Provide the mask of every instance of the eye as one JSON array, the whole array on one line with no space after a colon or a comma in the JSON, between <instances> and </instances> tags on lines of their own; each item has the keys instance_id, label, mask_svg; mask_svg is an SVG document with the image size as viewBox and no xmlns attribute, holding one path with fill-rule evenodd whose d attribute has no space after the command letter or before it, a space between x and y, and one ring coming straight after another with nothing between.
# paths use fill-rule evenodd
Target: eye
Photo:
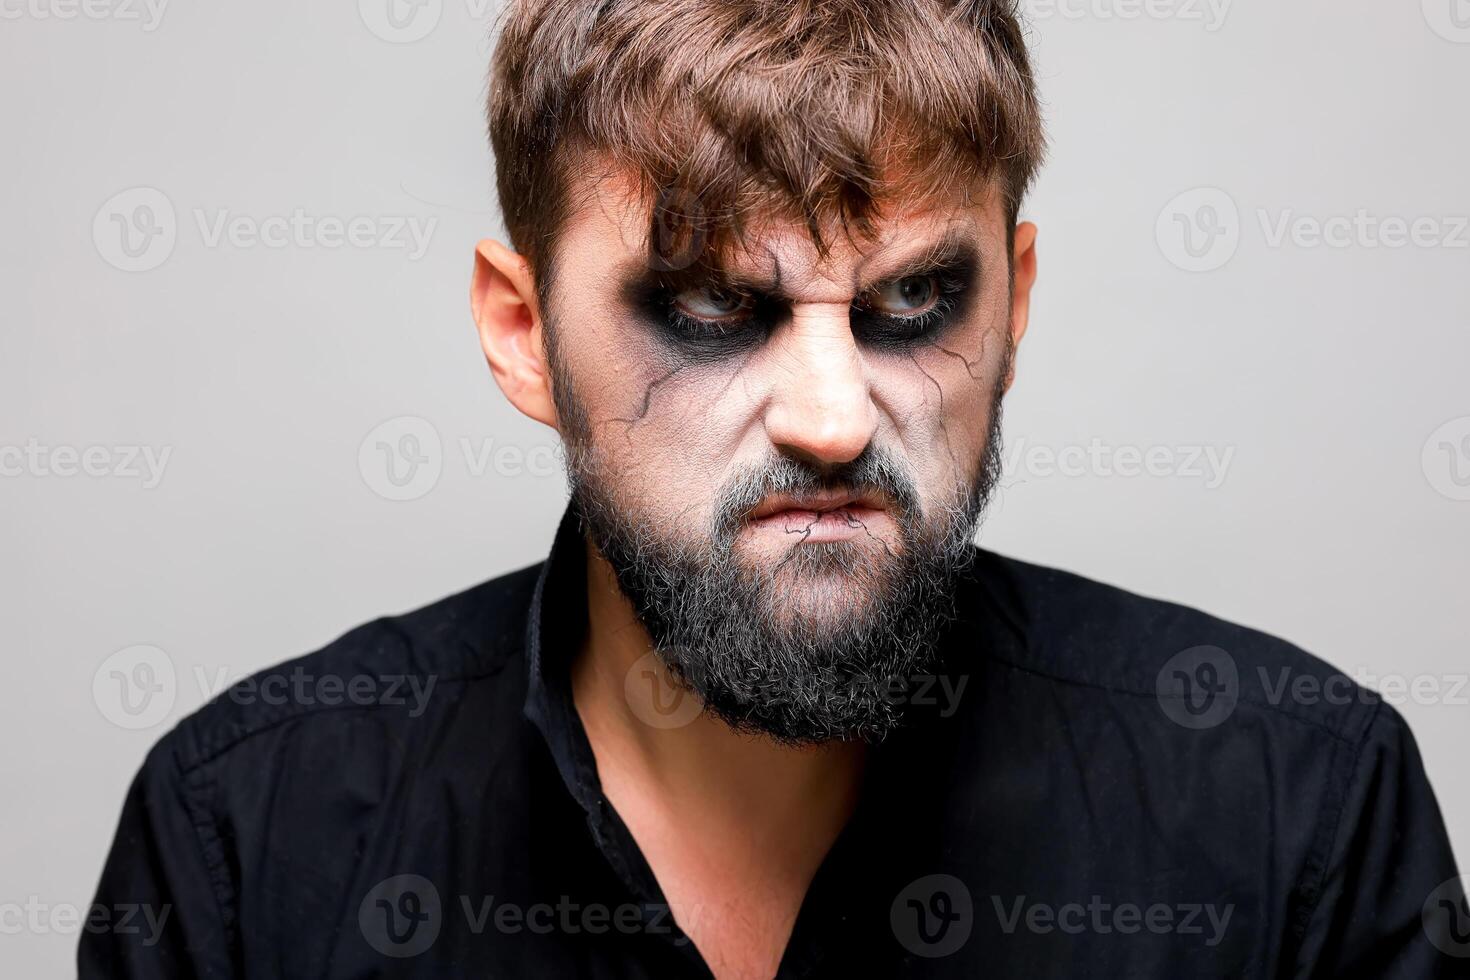
<instances>
[{"instance_id":1,"label":"eye","mask_svg":"<svg viewBox=\"0 0 1470 980\"><path fill-rule=\"evenodd\" d=\"M939 285L933 275L911 275L894 280L870 291L864 301L865 306L880 313L892 316L907 317L923 314L936 303L940 295Z\"/></svg>"},{"instance_id":2,"label":"eye","mask_svg":"<svg viewBox=\"0 0 1470 980\"><path fill-rule=\"evenodd\" d=\"M673 297L674 304L683 312L696 319L712 321L732 319L751 305L749 297L741 293L714 285L709 285L683 291Z\"/></svg>"}]
</instances>

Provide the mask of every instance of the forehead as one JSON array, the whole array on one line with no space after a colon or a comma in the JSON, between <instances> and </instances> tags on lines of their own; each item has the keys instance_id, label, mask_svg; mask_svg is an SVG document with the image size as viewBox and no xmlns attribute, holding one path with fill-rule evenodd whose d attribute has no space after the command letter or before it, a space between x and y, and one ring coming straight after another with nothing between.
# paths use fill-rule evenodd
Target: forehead
<instances>
[{"instance_id":1,"label":"forehead","mask_svg":"<svg viewBox=\"0 0 1470 980\"><path fill-rule=\"evenodd\" d=\"M853 287L882 278L888 272L911 266L929 253L965 248L986 254L1005 247L1005 214L998 181L990 180L968 193L961 187L946 199L907 206L890 205L874 218L874 237L864 240L833 223L822 230L829 251L823 257L803 222L779 217L747 219L743 241L715 266L706 255L675 263L674 277L697 279L712 275L729 276L750 284L775 285L793 293L830 287ZM559 237L557 265L564 273L616 282L659 265L659 256L670 251L656 239L661 230L654 220L658 206L698 214L698 196L685 194L655 200L627 176L612 170L578 177L570 199L575 203Z\"/></svg>"}]
</instances>

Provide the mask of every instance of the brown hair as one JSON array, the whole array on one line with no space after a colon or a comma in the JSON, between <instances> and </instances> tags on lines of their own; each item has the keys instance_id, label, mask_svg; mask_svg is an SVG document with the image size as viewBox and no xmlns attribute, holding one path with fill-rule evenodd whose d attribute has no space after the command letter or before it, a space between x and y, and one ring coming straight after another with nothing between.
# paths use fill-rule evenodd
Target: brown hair
<instances>
[{"instance_id":1,"label":"brown hair","mask_svg":"<svg viewBox=\"0 0 1470 980\"><path fill-rule=\"evenodd\" d=\"M869 238L888 205L938 202L996 176L1007 210L1008 230L1043 154L1045 137L1015 0L509 0L493 58L487 112L502 213L512 244L531 263L544 301L550 283L557 235L577 206L570 183L605 162L651 202L649 262L683 269L700 257L718 262L742 236L750 216L802 221L821 256L831 248L823 230L830 222Z\"/></svg>"}]
</instances>

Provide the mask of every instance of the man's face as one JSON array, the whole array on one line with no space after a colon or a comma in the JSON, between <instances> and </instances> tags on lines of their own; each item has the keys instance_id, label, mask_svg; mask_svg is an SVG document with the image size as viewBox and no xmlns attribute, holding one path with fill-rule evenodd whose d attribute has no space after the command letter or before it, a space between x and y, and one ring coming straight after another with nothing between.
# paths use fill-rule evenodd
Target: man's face
<instances>
[{"instance_id":1,"label":"man's face","mask_svg":"<svg viewBox=\"0 0 1470 980\"><path fill-rule=\"evenodd\" d=\"M1003 210L993 194L980 204L895 215L861 248L841 238L823 263L802 226L770 224L748 238L753 244L709 280L698 263L673 276L647 248L648 207L606 181L564 230L545 320L560 429L568 447L573 493L592 534L666 658L716 710L780 737L799 740L881 733L893 720L862 687L918 668L933 636L996 470L995 428L1011 347L1011 286ZM813 719L823 703L837 714Z\"/></svg>"}]
</instances>

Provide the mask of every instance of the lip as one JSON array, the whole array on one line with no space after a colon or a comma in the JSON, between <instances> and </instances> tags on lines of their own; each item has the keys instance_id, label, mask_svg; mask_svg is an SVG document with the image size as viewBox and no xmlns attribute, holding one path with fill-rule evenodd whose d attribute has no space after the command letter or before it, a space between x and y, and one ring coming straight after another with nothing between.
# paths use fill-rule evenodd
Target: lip
<instances>
[{"instance_id":1,"label":"lip","mask_svg":"<svg viewBox=\"0 0 1470 980\"><path fill-rule=\"evenodd\" d=\"M795 534L797 544L812 544L848 541L871 536L875 530L883 526L888 515L887 501L879 495L847 492L806 494L807 495L774 495L763 501L750 515L749 526L755 532L766 534L780 534L786 541Z\"/></svg>"},{"instance_id":2,"label":"lip","mask_svg":"<svg viewBox=\"0 0 1470 980\"><path fill-rule=\"evenodd\" d=\"M750 515L750 520L757 521L786 516L834 514L841 511L856 513L887 510L887 502L880 495L869 493L835 492L820 492L815 494L794 495L784 494L773 495L762 501Z\"/></svg>"}]
</instances>

